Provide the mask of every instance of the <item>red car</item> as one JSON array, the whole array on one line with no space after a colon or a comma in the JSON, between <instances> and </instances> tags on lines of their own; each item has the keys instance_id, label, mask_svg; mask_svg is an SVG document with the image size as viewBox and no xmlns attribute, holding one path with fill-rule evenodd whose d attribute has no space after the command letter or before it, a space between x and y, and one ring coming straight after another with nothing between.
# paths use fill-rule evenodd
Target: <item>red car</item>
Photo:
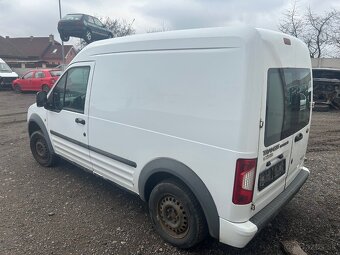
<instances>
[{"instance_id":1,"label":"red car","mask_svg":"<svg viewBox=\"0 0 340 255\"><path fill-rule=\"evenodd\" d=\"M23 91L40 91L42 90L48 92L50 89L58 79L62 72L63 71L57 70L53 70L42 69L38 70L33 70L28 72L21 77L13 81L12 86L15 91L19 93Z\"/></svg>"}]
</instances>

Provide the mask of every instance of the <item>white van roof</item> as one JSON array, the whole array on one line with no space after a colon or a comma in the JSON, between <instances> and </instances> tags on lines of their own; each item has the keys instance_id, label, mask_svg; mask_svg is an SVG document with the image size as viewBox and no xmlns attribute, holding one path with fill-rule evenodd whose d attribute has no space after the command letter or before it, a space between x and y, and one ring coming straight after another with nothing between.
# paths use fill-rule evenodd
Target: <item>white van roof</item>
<instances>
[{"instance_id":1,"label":"white van roof","mask_svg":"<svg viewBox=\"0 0 340 255\"><path fill-rule=\"evenodd\" d=\"M244 46L246 42L252 42L256 43L260 38L262 33L266 35L266 37L270 34L282 37L287 37L291 40L296 40L295 38L278 32L250 27L248 26L233 26L231 27L226 27L208 28L181 30L153 33L140 34L105 40L94 42L85 47L76 57L73 62L88 60L88 57L97 55L123 52L144 51L161 50L192 49L215 48L236 48Z\"/></svg>"}]
</instances>

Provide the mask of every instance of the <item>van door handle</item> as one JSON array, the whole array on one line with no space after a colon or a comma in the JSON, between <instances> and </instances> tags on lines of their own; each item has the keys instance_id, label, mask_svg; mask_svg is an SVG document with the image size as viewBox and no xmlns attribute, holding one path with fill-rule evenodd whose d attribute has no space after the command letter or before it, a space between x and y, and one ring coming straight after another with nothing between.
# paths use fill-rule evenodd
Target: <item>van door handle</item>
<instances>
[{"instance_id":1,"label":"van door handle","mask_svg":"<svg viewBox=\"0 0 340 255\"><path fill-rule=\"evenodd\" d=\"M80 124L85 125L85 120L80 118L76 118L75 121L76 123Z\"/></svg>"},{"instance_id":2,"label":"van door handle","mask_svg":"<svg viewBox=\"0 0 340 255\"><path fill-rule=\"evenodd\" d=\"M300 133L296 136L295 137L294 141L297 142L303 138L303 134L301 133Z\"/></svg>"}]
</instances>

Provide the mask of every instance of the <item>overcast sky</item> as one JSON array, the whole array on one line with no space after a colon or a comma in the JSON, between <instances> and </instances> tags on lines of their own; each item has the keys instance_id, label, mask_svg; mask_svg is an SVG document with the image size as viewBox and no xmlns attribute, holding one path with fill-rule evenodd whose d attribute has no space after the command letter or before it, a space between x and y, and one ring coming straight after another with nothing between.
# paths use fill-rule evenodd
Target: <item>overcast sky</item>
<instances>
[{"instance_id":1,"label":"overcast sky","mask_svg":"<svg viewBox=\"0 0 340 255\"><path fill-rule=\"evenodd\" d=\"M153 30L165 27L170 30L202 27L223 26L241 23L249 24L253 26L277 30L278 25L282 12L289 7L291 1L283 0L61 0L62 10L62 15L78 12L98 16L124 19L128 22L135 20L133 25L137 33L144 33L149 30ZM56 39L60 41L58 32L56 28L59 17L58 0L0 0L0 36L22 37L31 35L36 36L47 36L54 33ZM322 12L332 8L340 10L340 0L301 0L297 3L303 12L309 6L316 12Z\"/></svg>"}]
</instances>

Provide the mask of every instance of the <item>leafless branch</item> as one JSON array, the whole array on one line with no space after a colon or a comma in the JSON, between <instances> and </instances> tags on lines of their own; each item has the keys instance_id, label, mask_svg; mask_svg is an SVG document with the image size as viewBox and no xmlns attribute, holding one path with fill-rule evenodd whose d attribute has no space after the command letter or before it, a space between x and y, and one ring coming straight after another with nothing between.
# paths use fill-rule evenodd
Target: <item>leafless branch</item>
<instances>
[{"instance_id":1,"label":"leafless branch","mask_svg":"<svg viewBox=\"0 0 340 255\"><path fill-rule=\"evenodd\" d=\"M294 1L289 9L284 12L278 29L283 32L294 36L304 41L308 45L311 58L327 56L335 56L337 53L340 54L340 15L339 11L333 10L328 11L322 14L317 14L312 11L310 7L308 7L305 13L301 16L297 5L298 1ZM338 48L338 52L333 51L334 48Z\"/></svg>"}]
</instances>

